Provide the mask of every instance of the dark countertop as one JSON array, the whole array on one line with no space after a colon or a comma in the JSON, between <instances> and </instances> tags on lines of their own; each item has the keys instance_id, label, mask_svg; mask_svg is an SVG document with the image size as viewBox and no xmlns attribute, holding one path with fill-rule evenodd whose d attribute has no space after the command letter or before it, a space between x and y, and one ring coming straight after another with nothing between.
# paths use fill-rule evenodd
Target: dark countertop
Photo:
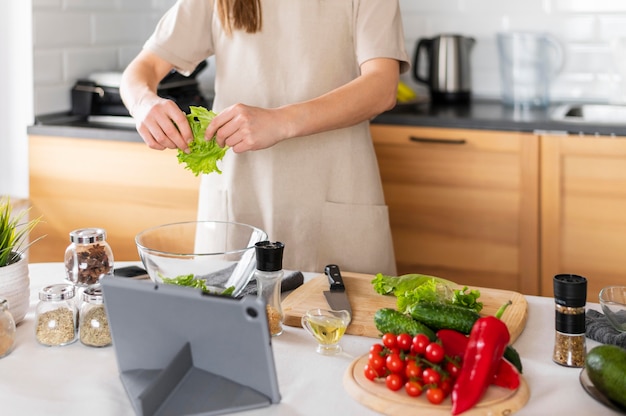
<instances>
[{"instance_id":1,"label":"dark countertop","mask_svg":"<svg viewBox=\"0 0 626 416\"><path fill-rule=\"evenodd\" d=\"M573 121L561 121L552 119L552 115L562 104L554 104L546 109L517 109L503 106L499 100L474 100L470 103L462 105L434 105L427 102L415 104L399 104L395 108L376 117L371 123L376 124L390 124L394 125L512 131L561 133L612 136L626 136L626 121L622 124L592 124ZM133 125L120 125L88 122L85 117L73 116L68 112L37 117L35 124L28 127L28 134L83 138L143 142Z\"/></svg>"}]
</instances>

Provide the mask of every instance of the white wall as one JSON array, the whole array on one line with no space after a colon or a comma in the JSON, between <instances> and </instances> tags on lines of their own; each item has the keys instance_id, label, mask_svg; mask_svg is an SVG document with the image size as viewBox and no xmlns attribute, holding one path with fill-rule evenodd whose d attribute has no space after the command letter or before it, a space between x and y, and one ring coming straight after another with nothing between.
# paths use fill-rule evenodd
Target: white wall
<instances>
[{"instance_id":1,"label":"white wall","mask_svg":"<svg viewBox=\"0 0 626 416\"><path fill-rule=\"evenodd\" d=\"M9 195L15 198L24 198L28 196L28 152L26 126L32 123L33 118L32 49L31 26L31 0L7 1L0 1L0 89L1 93L0 106L0 195Z\"/></svg>"},{"instance_id":2,"label":"white wall","mask_svg":"<svg viewBox=\"0 0 626 416\"><path fill-rule=\"evenodd\" d=\"M472 90L476 96L500 98L498 59L495 36L498 31L517 30L553 33L565 47L566 62L562 71L553 82L551 93L553 100L595 100L624 101L624 90L620 88L624 70L620 71L614 59L613 43L626 37L626 0L437 0L400 0L408 49L412 56L417 39L443 33L457 33L475 38L477 42L472 52ZM405 81L414 82L410 77L404 76Z\"/></svg>"}]
</instances>

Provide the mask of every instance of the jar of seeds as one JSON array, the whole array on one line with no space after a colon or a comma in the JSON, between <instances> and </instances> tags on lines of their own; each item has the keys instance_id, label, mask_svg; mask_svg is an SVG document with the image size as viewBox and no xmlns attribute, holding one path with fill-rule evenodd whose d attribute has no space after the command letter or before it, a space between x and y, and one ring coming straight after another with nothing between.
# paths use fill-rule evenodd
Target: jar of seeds
<instances>
[{"instance_id":1,"label":"jar of seeds","mask_svg":"<svg viewBox=\"0 0 626 416\"><path fill-rule=\"evenodd\" d=\"M82 295L83 302L79 314L79 338L83 345L94 347L104 347L110 345L112 341L105 309L102 290L100 284L90 286L85 289Z\"/></svg>"},{"instance_id":2,"label":"jar of seeds","mask_svg":"<svg viewBox=\"0 0 626 416\"><path fill-rule=\"evenodd\" d=\"M553 284L555 303L555 341L553 357L553 361L563 366L580 368L584 366L586 355L586 334L585 311L587 288L587 279L581 276L569 274L559 274L554 277Z\"/></svg>"},{"instance_id":3,"label":"jar of seeds","mask_svg":"<svg viewBox=\"0 0 626 416\"><path fill-rule=\"evenodd\" d=\"M55 284L44 287L38 295L40 300L36 308L35 328L37 341L42 345L47 346L63 346L73 343L77 338L77 312L74 300L75 291L73 284Z\"/></svg>"},{"instance_id":4,"label":"jar of seeds","mask_svg":"<svg viewBox=\"0 0 626 416\"><path fill-rule=\"evenodd\" d=\"M67 279L75 285L83 287L98 283L100 278L108 274L112 273L114 263L112 250L106 240L106 230L99 228L85 228L75 230L70 233L70 243L65 252L65 267Z\"/></svg>"},{"instance_id":5,"label":"jar of seeds","mask_svg":"<svg viewBox=\"0 0 626 416\"><path fill-rule=\"evenodd\" d=\"M4 298L0 297L0 358L1 358L9 354L13 349L16 336L16 325L12 315L9 310L8 301Z\"/></svg>"}]
</instances>

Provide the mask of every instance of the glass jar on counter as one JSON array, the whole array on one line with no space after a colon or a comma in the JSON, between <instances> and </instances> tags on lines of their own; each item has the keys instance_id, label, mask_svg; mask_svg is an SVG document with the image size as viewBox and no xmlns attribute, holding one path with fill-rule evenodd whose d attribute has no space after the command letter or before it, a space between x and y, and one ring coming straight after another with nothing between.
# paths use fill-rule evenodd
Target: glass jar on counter
<instances>
[{"instance_id":1,"label":"glass jar on counter","mask_svg":"<svg viewBox=\"0 0 626 416\"><path fill-rule=\"evenodd\" d=\"M74 230L70 234L70 243L65 252L65 267L67 279L75 285L83 287L98 283L100 278L108 274L112 273L114 264L113 255L111 248L106 240L106 230L99 228L86 228Z\"/></svg>"},{"instance_id":2,"label":"glass jar on counter","mask_svg":"<svg viewBox=\"0 0 626 416\"><path fill-rule=\"evenodd\" d=\"M0 358L1 358L9 354L12 350L14 345L16 334L16 327L14 319L8 308L8 301L4 298L0 298Z\"/></svg>"},{"instance_id":3,"label":"glass jar on counter","mask_svg":"<svg viewBox=\"0 0 626 416\"><path fill-rule=\"evenodd\" d=\"M83 292L82 295L83 302L80 308L79 317L79 338L82 344L93 347L104 347L110 345L112 341L107 317L104 305L103 293L100 284L88 286Z\"/></svg>"},{"instance_id":4,"label":"glass jar on counter","mask_svg":"<svg viewBox=\"0 0 626 416\"><path fill-rule=\"evenodd\" d=\"M35 333L37 341L42 345L47 346L62 346L70 344L76 341L77 337L77 312L74 300L75 290L73 284L55 284L44 287L40 292L39 297L40 301L37 305L35 313Z\"/></svg>"}]
</instances>

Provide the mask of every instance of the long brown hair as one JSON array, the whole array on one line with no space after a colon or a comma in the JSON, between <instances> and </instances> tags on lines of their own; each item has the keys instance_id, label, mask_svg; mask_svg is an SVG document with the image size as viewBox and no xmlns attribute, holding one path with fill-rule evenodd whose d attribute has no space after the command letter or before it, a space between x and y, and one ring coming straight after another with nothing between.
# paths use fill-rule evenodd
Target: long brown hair
<instances>
[{"instance_id":1,"label":"long brown hair","mask_svg":"<svg viewBox=\"0 0 626 416\"><path fill-rule=\"evenodd\" d=\"M217 0L218 4L218 11L220 20L227 34L231 34L233 30L244 30L248 33L255 33L261 30L262 25L261 0Z\"/></svg>"}]
</instances>

